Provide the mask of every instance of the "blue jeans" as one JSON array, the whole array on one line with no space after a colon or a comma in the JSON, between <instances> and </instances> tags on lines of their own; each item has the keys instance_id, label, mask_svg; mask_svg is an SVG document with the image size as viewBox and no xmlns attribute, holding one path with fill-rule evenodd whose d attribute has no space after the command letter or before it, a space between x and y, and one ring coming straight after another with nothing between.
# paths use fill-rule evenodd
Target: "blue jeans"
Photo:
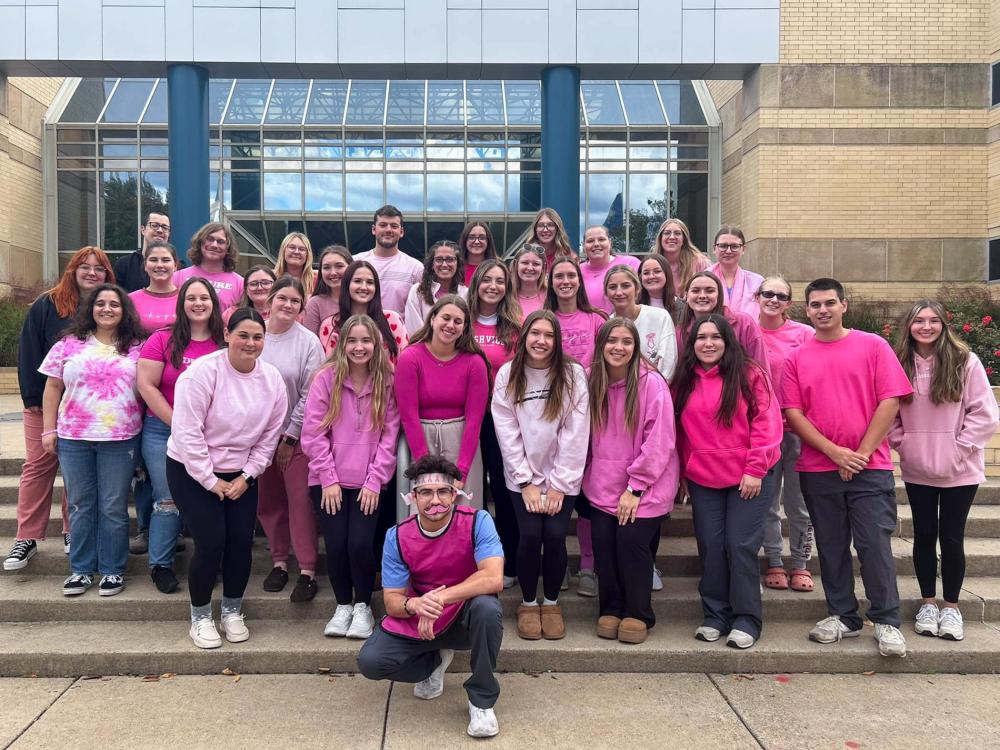
<instances>
[{"instance_id":1,"label":"blue jeans","mask_svg":"<svg viewBox=\"0 0 1000 750\"><path fill-rule=\"evenodd\" d=\"M181 520L179 512L173 501L166 475L166 448L171 429L155 415L147 415L144 423L141 450L152 489L152 511L149 523L149 545L148 562L150 567L157 566L173 567L177 538L181 528Z\"/></svg>"},{"instance_id":2,"label":"blue jeans","mask_svg":"<svg viewBox=\"0 0 1000 750\"><path fill-rule=\"evenodd\" d=\"M65 482L68 499L70 528L72 539L70 558L71 572L77 574L123 575L128 555L128 491L138 458L139 435L123 441L89 441L58 438L59 462Z\"/></svg>"}]
</instances>

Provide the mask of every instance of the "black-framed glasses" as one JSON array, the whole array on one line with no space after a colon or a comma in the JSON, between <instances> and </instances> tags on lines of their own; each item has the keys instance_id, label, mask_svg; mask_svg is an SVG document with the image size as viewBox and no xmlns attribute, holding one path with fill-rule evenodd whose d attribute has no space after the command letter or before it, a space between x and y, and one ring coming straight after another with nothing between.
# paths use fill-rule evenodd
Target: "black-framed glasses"
<instances>
[{"instance_id":1,"label":"black-framed glasses","mask_svg":"<svg viewBox=\"0 0 1000 750\"><path fill-rule=\"evenodd\" d=\"M169 231L171 227L169 224L165 224L157 222L150 221L145 225L149 228L155 231Z\"/></svg>"},{"instance_id":2,"label":"black-framed glasses","mask_svg":"<svg viewBox=\"0 0 1000 750\"><path fill-rule=\"evenodd\" d=\"M714 245L718 250L726 252L735 252L743 247L743 243L723 243L719 244Z\"/></svg>"},{"instance_id":3,"label":"black-framed glasses","mask_svg":"<svg viewBox=\"0 0 1000 750\"><path fill-rule=\"evenodd\" d=\"M760 291L760 296L767 300L776 299L782 302L787 302L791 301L791 296L788 294L780 292L776 292L768 290Z\"/></svg>"},{"instance_id":4,"label":"black-framed glasses","mask_svg":"<svg viewBox=\"0 0 1000 750\"><path fill-rule=\"evenodd\" d=\"M457 265L458 260L454 257L446 257L435 257L433 260L433 264L438 265Z\"/></svg>"}]
</instances>

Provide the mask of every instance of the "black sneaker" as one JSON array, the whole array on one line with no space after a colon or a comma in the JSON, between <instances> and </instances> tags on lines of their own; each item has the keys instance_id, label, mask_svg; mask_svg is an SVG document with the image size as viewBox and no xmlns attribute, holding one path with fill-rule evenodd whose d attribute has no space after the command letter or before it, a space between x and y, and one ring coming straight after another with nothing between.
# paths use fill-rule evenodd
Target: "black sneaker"
<instances>
[{"instance_id":1,"label":"black sneaker","mask_svg":"<svg viewBox=\"0 0 1000 750\"><path fill-rule=\"evenodd\" d=\"M318 591L318 584L314 578L303 574L299 574L296 584L290 596L291 601L297 603L310 601L315 597Z\"/></svg>"},{"instance_id":2,"label":"black sneaker","mask_svg":"<svg viewBox=\"0 0 1000 750\"><path fill-rule=\"evenodd\" d=\"M174 572L169 566L152 566L150 573L151 578L159 591L164 594L169 594L174 592L178 587L179 582Z\"/></svg>"},{"instance_id":3,"label":"black sneaker","mask_svg":"<svg viewBox=\"0 0 1000 750\"><path fill-rule=\"evenodd\" d=\"M120 575L106 575L102 577L99 587L99 592L100 596L112 596L121 592L124 588L124 578Z\"/></svg>"},{"instance_id":4,"label":"black sneaker","mask_svg":"<svg viewBox=\"0 0 1000 750\"><path fill-rule=\"evenodd\" d=\"M93 584L93 577L88 574L75 574L65 579L63 586L63 594L66 596L74 596L84 594Z\"/></svg>"},{"instance_id":5,"label":"black sneaker","mask_svg":"<svg viewBox=\"0 0 1000 750\"><path fill-rule=\"evenodd\" d=\"M148 530L142 528L129 543L129 553L135 555L140 555L148 553Z\"/></svg>"},{"instance_id":6,"label":"black sneaker","mask_svg":"<svg viewBox=\"0 0 1000 750\"><path fill-rule=\"evenodd\" d=\"M263 590L267 592L281 592L286 585L289 577L287 571L279 567L275 566L263 581Z\"/></svg>"},{"instance_id":7,"label":"black sneaker","mask_svg":"<svg viewBox=\"0 0 1000 750\"><path fill-rule=\"evenodd\" d=\"M28 562L37 552L37 542L34 540L16 540L4 562L3 566L4 570L19 570L25 568Z\"/></svg>"}]
</instances>

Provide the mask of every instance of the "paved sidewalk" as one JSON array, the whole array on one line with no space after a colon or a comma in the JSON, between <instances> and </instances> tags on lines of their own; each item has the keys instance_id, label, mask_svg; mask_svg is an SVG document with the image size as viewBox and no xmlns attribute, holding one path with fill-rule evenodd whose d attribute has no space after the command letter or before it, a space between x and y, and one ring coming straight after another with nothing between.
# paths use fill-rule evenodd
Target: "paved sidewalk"
<instances>
[{"instance_id":1,"label":"paved sidewalk","mask_svg":"<svg viewBox=\"0 0 1000 750\"><path fill-rule=\"evenodd\" d=\"M497 709L502 734L487 743L492 748L596 749L617 746L644 748L902 748L951 746L970 750L995 747L1000 731L1000 676L910 675L767 675L502 674L502 694ZM461 675L448 674L445 693L432 703L414 699L410 685L370 682L359 675L319 675L162 677L156 678L0 679L0 748L28 749L90 747L103 748L181 748L310 747L368 748L471 747L478 743L465 735L467 716Z\"/></svg>"}]
</instances>

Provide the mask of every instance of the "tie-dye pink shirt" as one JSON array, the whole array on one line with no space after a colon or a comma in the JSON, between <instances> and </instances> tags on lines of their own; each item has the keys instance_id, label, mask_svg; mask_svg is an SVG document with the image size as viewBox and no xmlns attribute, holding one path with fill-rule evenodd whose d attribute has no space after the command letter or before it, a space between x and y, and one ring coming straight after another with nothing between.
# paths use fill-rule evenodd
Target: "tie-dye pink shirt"
<instances>
[{"instance_id":1,"label":"tie-dye pink shirt","mask_svg":"<svg viewBox=\"0 0 1000 750\"><path fill-rule=\"evenodd\" d=\"M136 386L136 366L141 348L139 343L134 344L125 355L120 355L115 347L103 344L91 335L84 342L73 336L67 336L58 341L49 352L39 369L41 374L61 379L66 386L59 407L57 421L58 437L65 439L99 441L126 440L140 433L142 426L142 410Z\"/></svg>"}]
</instances>

